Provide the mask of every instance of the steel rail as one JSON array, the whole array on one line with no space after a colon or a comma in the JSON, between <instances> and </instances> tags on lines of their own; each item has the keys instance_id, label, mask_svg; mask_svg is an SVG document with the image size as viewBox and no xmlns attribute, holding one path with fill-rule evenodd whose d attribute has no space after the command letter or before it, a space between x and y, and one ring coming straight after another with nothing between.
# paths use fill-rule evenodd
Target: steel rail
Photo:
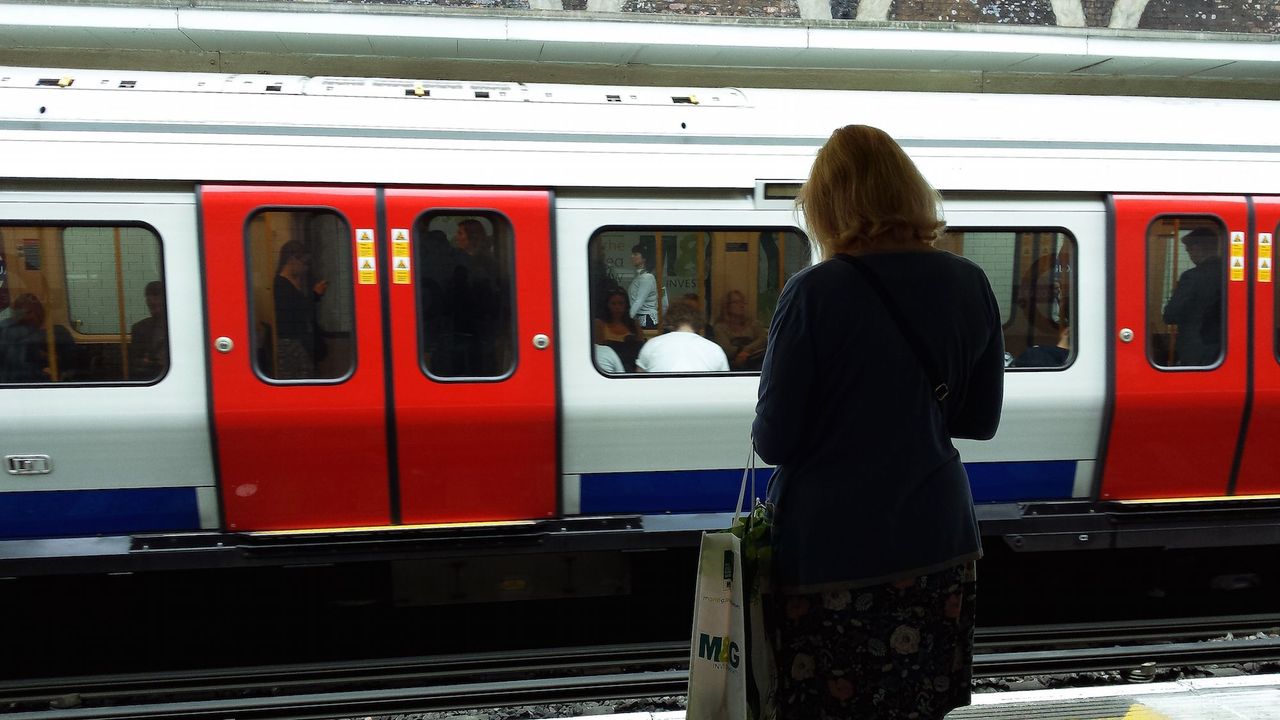
<instances>
[{"instance_id":1,"label":"steel rail","mask_svg":"<svg viewBox=\"0 0 1280 720\"><path fill-rule=\"evenodd\" d=\"M32 711L0 715L8 720L180 720L184 718L206 718L217 720L233 717L239 720L321 720L341 717L452 710L492 706L496 707L685 694L687 688L687 669L569 678L459 684L442 686L320 693L282 697L238 698L111 707Z\"/></svg>"},{"instance_id":2,"label":"steel rail","mask_svg":"<svg viewBox=\"0 0 1280 720\"><path fill-rule=\"evenodd\" d=\"M319 684L334 685L377 681L394 682L399 680L440 681L457 677L475 680L498 674L525 672L584 672L627 665L687 663L688 645L684 643L648 643L627 645L496 652L483 654L459 654L346 661L339 663L314 663L256 666L221 669L119 674L0 682L0 703L19 703L36 698L74 694L83 699L106 699L148 692L192 693L221 690L230 687L238 689L296 687Z\"/></svg>"},{"instance_id":3,"label":"steel rail","mask_svg":"<svg viewBox=\"0 0 1280 720\"><path fill-rule=\"evenodd\" d=\"M136 674L0 683L0 703L20 712L0 712L3 720L105 720L221 717L291 719L387 714L685 694L687 687L688 642L620 646L374 660L341 663L274 666L157 674ZM1280 660L1280 638L1247 638L1214 642L1169 643L1168 639L1273 627L1270 615L1135 622L980 629L974 671L976 678ZM102 706L47 710L50 701L63 696ZM1061 646L1129 642L1121 647L1065 647ZM1045 645L1053 649L1006 650L1006 648ZM1158 634L1162 624L1171 632Z\"/></svg>"},{"instance_id":4,"label":"steel rail","mask_svg":"<svg viewBox=\"0 0 1280 720\"><path fill-rule=\"evenodd\" d=\"M1003 626L976 629L975 640L979 646L1011 647L1051 644L1056 646L1102 642L1158 641L1197 638L1212 638L1230 634L1252 634L1280 629L1280 613L1246 615L1114 621L1047 625Z\"/></svg>"},{"instance_id":5,"label":"steel rail","mask_svg":"<svg viewBox=\"0 0 1280 720\"><path fill-rule=\"evenodd\" d=\"M1151 644L1135 647L1112 647L1003 652L974 654L974 676L987 678L1026 675L1038 675L1128 670L1143 667L1167 667L1276 661L1280 660L1280 637L1248 638L1210 642Z\"/></svg>"}]
</instances>

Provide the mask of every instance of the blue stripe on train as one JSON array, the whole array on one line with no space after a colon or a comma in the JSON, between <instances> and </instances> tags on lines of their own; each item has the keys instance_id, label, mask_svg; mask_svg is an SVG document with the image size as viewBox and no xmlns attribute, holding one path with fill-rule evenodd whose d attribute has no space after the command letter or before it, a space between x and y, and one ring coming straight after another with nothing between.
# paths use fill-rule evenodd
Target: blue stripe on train
<instances>
[{"instance_id":1,"label":"blue stripe on train","mask_svg":"<svg viewBox=\"0 0 1280 720\"><path fill-rule=\"evenodd\" d=\"M133 489L20 492L0 493L0 539L22 538L124 534L140 532L195 530L200 527L196 490L192 488L141 488Z\"/></svg>"},{"instance_id":2,"label":"blue stripe on train","mask_svg":"<svg viewBox=\"0 0 1280 720\"><path fill-rule=\"evenodd\" d=\"M726 512L732 507L740 487L742 470L724 470L608 473L588 473L580 476L580 512L587 514L630 513L648 514L659 513ZM1061 499L1071 498L1076 471L1076 461L965 463L975 501L981 503ZM757 494L762 495L772 472L771 467L757 470Z\"/></svg>"}]
</instances>

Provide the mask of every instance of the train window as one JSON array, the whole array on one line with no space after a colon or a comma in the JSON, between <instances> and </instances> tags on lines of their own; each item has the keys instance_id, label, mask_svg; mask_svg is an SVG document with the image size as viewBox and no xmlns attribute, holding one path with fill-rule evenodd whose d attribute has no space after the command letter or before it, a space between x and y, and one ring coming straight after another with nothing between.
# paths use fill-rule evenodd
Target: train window
<instances>
[{"instance_id":1,"label":"train window","mask_svg":"<svg viewBox=\"0 0 1280 720\"><path fill-rule=\"evenodd\" d=\"M1226 237L1225 229L1215 220L1186 217L1163 217L1152 224L1147 234L1147 351L1150 362L1157 367L1207 367L1216 365L1221 358L1224 340L1223 310L1226 287L1225 267L1222 261Z\"/></svg>"},{"instance_id":2,"label":"train window","mask_svg":"<svg viewBox=\"0 0 1280 720\"><path fill-rule=\"evenodd\" d=\"M419 218L414 225L414 244L420 276L418 286L421 323L419 339L423 367L429 377L438 380L498 379L508 375L514 370L516 359L514 300L514 239L509 221L495 213L472 213L464 214L430 213Z\"/></svg>"},{"instance_id":3,"label":"train window","mask_svg":"<svg viewBox=\"0 0 1280 720\"><path fill-rule=\"evenodd\" d=\"M1013 369L1036 368L1065 368L1070 363L1074 341L1072 324L1076 243L1071 236L1059 230L962 229L950 228L936 246L972 260L983 268L989 278L1001 310L1006 352L1006 367Z\"/></svg>"},{"instance_id":4,"label":"train window","mask_svg":"<svg viewBox=\"0 0 1280 720\"><path fill-rule=\"evenodd\" d=\"M688 229L676 228L607 228L596 232L589 244L593 354L598 371L608 374L643 372L753 372L761 369L769 327L781 289L788 278L811 262L809 239L796 230L783 228Z\"/></svg>"},{"instance_id":5,"label":"train window","mask_svg":"<svg viewBox=\"0 0 1280 720\"><path fill-rule=\"evenodd\" d=\"M253 357L259 375L271 381L332 381L349 375L355 366L353 281L351 256L352 234L347 221L331 209L262 210L252 215L247 226L247 246L250 281Z\"/></svg>"},{"instance_id":6,"label":"train window","mask_svg":"<svg viewBox=\"0 0 1280 720\"><path fill-rule=\"evenodd\" d=\"M0 384L35 384L149 382L160 379L169 367L169 352L160 240L152 230L138 226L0 225Z\"/></svg>"}]
</instances>

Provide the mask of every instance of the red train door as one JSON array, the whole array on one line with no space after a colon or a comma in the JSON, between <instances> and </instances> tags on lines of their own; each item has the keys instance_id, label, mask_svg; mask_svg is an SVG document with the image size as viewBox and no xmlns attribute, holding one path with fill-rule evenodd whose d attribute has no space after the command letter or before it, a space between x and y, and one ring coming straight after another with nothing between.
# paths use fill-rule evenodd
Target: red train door
<instances>
[{"instance_id":1,"label":"red train door","mask_svg":"<svg viewBox=\"0 0 1280 720\"><path fill-rule=\"evenodd\" d=\"M376 193L373 189L205 186L200 191L206 282L212 394L220 484L226 527L234 531L386 525L391 520L385 413L385 376L379 284L384 281L375 256Z\"/></svg>"},{"instance_id":2,"label":"red train door","mask_svg":"<svg viewBox=\"0 0 1280 720\"><path fill-rule=\"evenodd\" d=\"M1228 493L1241 430L1246 393L1248 359L1247 201L1240 197L1115 196L1113 200L1115 226L1114 253L1114 407L1100 493L1103 499L1218 497Z\"/></svg>"},{"instance_id":3,"label":"red train door","mask_svg":"<svg viewBox=\"0 0 1280 720\"><path fill-rule=\"evenodd\" d=\"M391 253L390 315L400 521L406 523L487 522L547 517L556 514L557 463L550 212L550 193L537 191L386 189L385 202Z\"/></svg>"},{"instance_id":4,"label":"red train door","mask_svg":"<svg viewBox=\"0 0 1280 720\"><path fill-rule=\"evenodd\" d=\"M1253 397L1245 444L1234 494L1243 495L1280 494L1280 445L1275 438L1275 429L1280 426L1280 363L1278 359L1280 332L1276 309L1280 296L1276 291L1275 252L1274 243L1280 235L1280 197L1254 197L1254 233L1251 239L1254 255L1249 272L1254 281L1254 314L1253 323L1254 345Z\"/></svg>"}]
</instances>

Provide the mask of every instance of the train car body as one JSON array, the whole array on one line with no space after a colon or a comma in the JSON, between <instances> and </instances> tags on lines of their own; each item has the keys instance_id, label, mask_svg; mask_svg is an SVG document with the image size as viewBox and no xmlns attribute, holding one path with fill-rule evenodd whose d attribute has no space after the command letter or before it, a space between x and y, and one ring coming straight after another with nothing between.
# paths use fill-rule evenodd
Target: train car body
<instances>
[{"instance_id":1,"label":"train car body","mask_svg":"<svg viewBox=\"0 0 1280 720\"><path fill-rule=\"evenodd\" d=\"M1003 425L990 443L960 442L987 538L1019 550L1280 544L1280 373L1271 244L1280 223L1280 106L1277 102L817 91L606 87L0 68L0 278L0 456L0 575L468 555L502 557L674 547L726 522L747 457L758 375L758 346L727 373L637 373L625 341L608 341L609 301L648 274L657 288L657 319L672 302L694 302L726 349L734 327L765 327L785 278L817 258L791 200L817 149L843 123L875 124L896 137L946 199L946 247L987 268L1005 314L1008 367ZM1196 283L1213 307L1190 321L1169 310ZM1204 237L1215 260L1192 255L1192 239Z\"/></svg>"}]
</instances>

